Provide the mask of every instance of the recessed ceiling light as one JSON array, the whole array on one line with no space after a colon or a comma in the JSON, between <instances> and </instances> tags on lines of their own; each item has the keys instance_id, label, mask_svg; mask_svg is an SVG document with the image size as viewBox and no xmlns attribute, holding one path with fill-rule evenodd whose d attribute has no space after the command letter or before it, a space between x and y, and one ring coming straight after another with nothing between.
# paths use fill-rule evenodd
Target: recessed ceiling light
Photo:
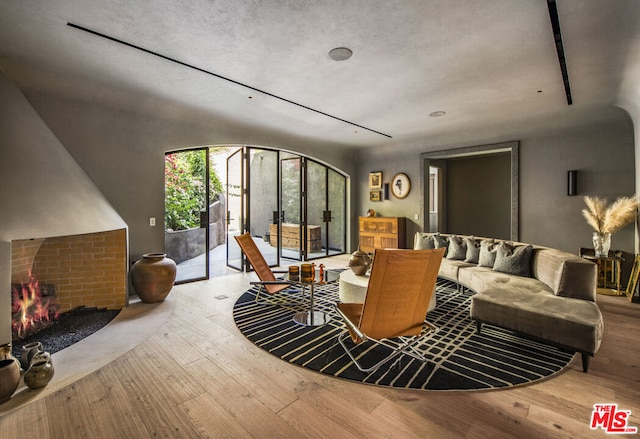
<instances>
[{"instance_id":1,"label":"recessed ceiling light","mask_svg":"<svg viewBox=\"0 0 640 439\"><path fill-rule=\"evenodd\" d=\"M431 113L430 112L429 117L440 117L445 115L447 113L444 111L435 111Z\"/></svg>"},{"instance_id":2,"label":"recessed ceiling light","mask_svg":"<svg viewBox=\"0 0 640 439\"><path fill-rule=\"evenodd\" d=\"M348 59L352 56L353 52L349 49L345 47L339 47L333 49L329 52L329 56L332 60L337 61L343 61Z\"/></svg>"}]
</instances>

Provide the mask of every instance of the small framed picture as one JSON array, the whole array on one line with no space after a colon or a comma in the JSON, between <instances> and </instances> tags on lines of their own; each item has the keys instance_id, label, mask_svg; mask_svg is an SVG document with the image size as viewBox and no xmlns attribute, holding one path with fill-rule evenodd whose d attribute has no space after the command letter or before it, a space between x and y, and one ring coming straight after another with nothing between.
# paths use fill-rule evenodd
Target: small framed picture
<instances>
[{"instance_id":1,"label":"small framed picture","mask_svg":"<svg viewBox=\"0 0 640 439\"><path fill-rule=\"evenodd\" d=\"M382 189L382 172L380 171L376 171L378 172L373 172L369 173L369 189Z\"/></svg>"},{"instance_id":2,"label":"small framed picture","mask_svg":"<svg viewBox=\"0 0 640 439\"><path fill-rule=\"evenodd\" d=\"M382 197L382 195L381 197L382 191L370 191L370 201L376 202L381 201Z\"/></svg>"}]
</instances>

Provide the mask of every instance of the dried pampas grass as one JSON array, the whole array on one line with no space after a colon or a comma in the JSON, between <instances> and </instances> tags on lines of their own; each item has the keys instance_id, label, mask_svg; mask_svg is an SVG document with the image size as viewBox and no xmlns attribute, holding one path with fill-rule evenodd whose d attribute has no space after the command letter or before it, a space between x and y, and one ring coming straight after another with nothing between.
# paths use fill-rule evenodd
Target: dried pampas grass
<instances>
[{"instance_id":1,"label":"dried pampas grass","mask_svg":"<svg viewBox=\"0 0 640 439\"><path fill-rule=\"evenodd\" d=\"M613 233L631 222L636 218L637 210L640 205L637 197L620 197L608 207L606 207L606 200L596 197L587 197L583 198L588 208L582 210L583 215L591 227L596 231L600 233Z\"/></svg>"}]
</instances>

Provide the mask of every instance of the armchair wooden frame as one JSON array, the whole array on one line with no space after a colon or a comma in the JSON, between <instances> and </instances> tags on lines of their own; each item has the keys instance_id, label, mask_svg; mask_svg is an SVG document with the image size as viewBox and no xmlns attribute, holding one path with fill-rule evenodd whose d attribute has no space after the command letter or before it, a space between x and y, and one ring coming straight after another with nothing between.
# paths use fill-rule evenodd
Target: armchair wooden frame
<instances>
[{"instance_id":1,"label":"armchair wooden frame","mask_svg":"<svg viewBox=\"0 0 640 439\"><path fill-rule=\"evenodd\" d=\"M336 310L345 323L347 330L338 336L338 342L361 372L369 373L402 354L408 355L421 361L427 360L416 347L434 334L439 329L425 320L430 300L434 291L439 269L445 249L441 248L433 250L376 250L368 287L364 303L337 303ZM390 353L371 366L364 366L354 351L365 341L387 348ZM349 335L353 343L346 344Z\"/></svg>"},{"instance_id":2,"label":"armchair wooden frame","mask_svg":"<svg viewBox=\"0 0 640 439\"><path fill-rule=\"evenodd\" d=\"M251 285L260 285L255 299L256 303L267 304L267 301L260 301L260 293L264 290L271 295L275 294L294 285L294 283L284 280L277 279L275 273L287 273L287 271L275 271L271 269L258 248L255 243L249 232L234 237L243 252L260 280L250 282ZM302 293L304 296L304 289Z\"/></svg>"}]
</instances>

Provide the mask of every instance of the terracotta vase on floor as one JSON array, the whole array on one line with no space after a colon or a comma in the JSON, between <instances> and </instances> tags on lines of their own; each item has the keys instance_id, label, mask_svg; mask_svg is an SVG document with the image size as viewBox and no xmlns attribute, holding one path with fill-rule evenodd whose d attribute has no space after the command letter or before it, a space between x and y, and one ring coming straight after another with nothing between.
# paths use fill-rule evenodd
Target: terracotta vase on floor
<instances>
[{"instance_id":1,"label":"terracotta vase on floor","mask_svg":"<svg viewBox=\"0 0 640 439\"><path fill-rule=\"evenodd\" d=\"M176 275L176 265L174 261L162 253L148 253L143 255L143 258L135 263L130 270L130 274L132 285L136 293L142 302L147 303L154 303L163 301L169 293L174 283Z\"/></svg>"},{"instance_id":2,"label":"terracotta vase on floor","mask_svg":"<svg viewBox=\"0 0 640 439\"><path fill-rule=\"evenodd\" d=\"M7 403L17 388L20 381L20 365L17 359L11 357L9 358L0 359L0 404Z\"/></svg>"}]
</instances>

